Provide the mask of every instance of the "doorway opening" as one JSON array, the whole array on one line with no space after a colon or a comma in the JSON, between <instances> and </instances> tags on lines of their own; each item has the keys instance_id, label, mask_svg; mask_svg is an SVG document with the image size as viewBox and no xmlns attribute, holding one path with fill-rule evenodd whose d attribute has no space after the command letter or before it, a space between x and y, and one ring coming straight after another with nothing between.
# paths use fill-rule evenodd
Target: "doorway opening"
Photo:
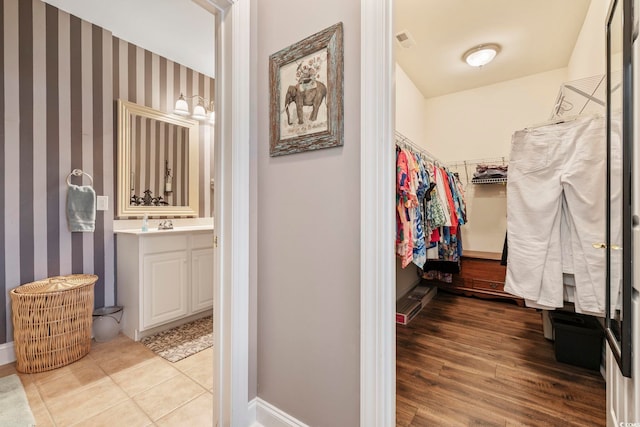
<instances>
[{"instance_id":1,"label":"doorway opening","mask_svg":"<svg viewBox=\"0 0 640 427\"><path fill-rule=\"evenodd\" d=\"M398 261L395 299L402 302L418 283L434 286L438 293L420 312L407 326L397 326L396 369L396 413L398 425L500 423L509 421L546 420L551 424L569 419L588 419L595 424L605 424L604 381L600 373L557 363L552 344L545 336L542 314L524 306L524 301L504 291L505 267L500 265L506 235L506 185L512 133L550 119L562 107L579 114L581 107L559 97L560 90L565 83L604 75L604 39L601 34L606 8L580 0L559 4L547 1L500 5L426 1L418 5L397 0L394 8L395 89L395 131L400 151L414 152L408 163L422 161L428 180L450 182L450 192L456 192L455 175L467 208L456 212L464 219L460 235L443 229L434 237L435 227L423 226L426 240L425 254L412 248L399 249L405 262ZM476 68L466 62L468 54L488 45L496 45L494 61ZM462 269L458 272L444 271L438 263L423 260L442 261L443 251ZM601 38L601 50L594 49L592 39ZM452 237L459 237L463 250L454 257L459 248ZM433 258L428 253L430 243L437 243ZM588 46L599 54L584 56ZM603 107L593 103L587 114ZM410 263L415 256L422 270ZM567 394L559 395L553 387L564 389ZM504 402L509 402L509 412L502 410Z\"/></svg>"}]
</instances>

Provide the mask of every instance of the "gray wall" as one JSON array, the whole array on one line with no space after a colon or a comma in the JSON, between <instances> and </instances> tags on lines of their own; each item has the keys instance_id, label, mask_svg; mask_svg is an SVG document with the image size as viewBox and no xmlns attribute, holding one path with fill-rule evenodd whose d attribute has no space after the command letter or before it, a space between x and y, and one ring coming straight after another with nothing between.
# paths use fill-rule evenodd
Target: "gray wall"
<instances>
[{"instance_id":1,"label":"gray wall","mask_svg":"<svg viewBox=\"0 0 640 427\"><path fill-rule=\"evenodd\" d=\"M298 0L260 0L257 4L257 120L252 120L257 138L257 226L258 258L257 273L258 303L257 307L258 371L257 393L259 397L309 425L338 427L359 425L360 247L360 2L356 0L327 0L309 5ZM340 147L273 158L269 157L269 105L268 60L271 54L340 21L344 24L345 113L344 122L344 146Z\"/></svg>"}]
</instances>

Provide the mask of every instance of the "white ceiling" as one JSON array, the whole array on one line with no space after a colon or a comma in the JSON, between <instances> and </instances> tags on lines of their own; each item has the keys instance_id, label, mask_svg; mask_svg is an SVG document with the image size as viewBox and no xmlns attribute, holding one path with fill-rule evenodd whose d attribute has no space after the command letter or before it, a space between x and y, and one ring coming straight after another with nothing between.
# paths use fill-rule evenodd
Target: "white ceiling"
<instances>
[{"instance_id":1,"label":"white ceiling","mask_svg":"<svg viewBox=\"0 0 640 427\"><path fill-rule=\"evenodd\" d=\"M521 77L567 66L591 0L395 0L395 33L408 30L415 40L416 46L405 49L396 44L396 60L426 98L434 97ZM498 43L503 48L494 61L479 69L468 66L462 59L463 53L470 48L482 43Z\"/></svg>"},{"instance_id":2,"label":"white ceiling","mask_svg":"<svg viewBox=\"0 0 640 427\"><path fill-rule=\"evenodd\" d=\"M212 77L215 77L215 57L214 52L215 44L214 15L190 0L45 0L44 1L84 20L100 26L112 32L114 36L120 38Z\"/></svg>"}]
</instances>

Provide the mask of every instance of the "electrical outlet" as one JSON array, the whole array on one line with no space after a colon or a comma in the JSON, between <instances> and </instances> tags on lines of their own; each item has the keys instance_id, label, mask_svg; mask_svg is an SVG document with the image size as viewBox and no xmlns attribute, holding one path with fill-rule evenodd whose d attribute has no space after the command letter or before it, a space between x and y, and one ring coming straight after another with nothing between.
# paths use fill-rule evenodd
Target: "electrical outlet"
<instances>
[{"instance_id":1,"label":"electrical outlet","mask_svg":"<svg viewBox=\"0 0 640 427\"><path fill-rule=\"evenodd\" d=\"M107 211L108 209L108 196L97 196L97 205L96 207L98 211Z\"/></svg>"}]
</instances>

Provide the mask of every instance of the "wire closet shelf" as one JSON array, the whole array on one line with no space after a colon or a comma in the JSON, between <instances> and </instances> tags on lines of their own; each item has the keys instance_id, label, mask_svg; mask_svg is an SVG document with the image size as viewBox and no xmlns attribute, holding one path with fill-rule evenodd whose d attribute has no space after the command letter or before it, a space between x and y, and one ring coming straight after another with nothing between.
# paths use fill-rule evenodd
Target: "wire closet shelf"
<instances>
[{"instance_id":1,"label":"wire closet shelf","mask_svg":"<svg viewBox=\"0 0 640 427\"><path fill-rule=\"evenodd\" d=\"M508 166L508 158L503 156L504 157L483 158L479 159L465 160L448 163L447 165L452 171L457 172L460 176L464 175L465 181L468 185L469 183L476 184L488 184L507 183L507 177L485 178L474 178L473 173L478 165L497 166Z\"/></svg>"}]
</instances>

